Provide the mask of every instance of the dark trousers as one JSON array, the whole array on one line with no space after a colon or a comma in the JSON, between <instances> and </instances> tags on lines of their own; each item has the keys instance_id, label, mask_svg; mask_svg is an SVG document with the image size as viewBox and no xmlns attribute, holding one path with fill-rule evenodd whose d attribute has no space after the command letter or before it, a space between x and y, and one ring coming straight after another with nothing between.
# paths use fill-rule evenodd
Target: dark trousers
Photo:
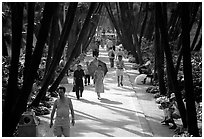
<instances>
[{"instance_id":1,"label":"dark trousers","mask_svg":"<svg viewBox=\"0 0 204 139\"><path fill-rule=\"evenodd\" d=\"M110 67L113 68L114 66L114 58L109 58L110 62Z\"/></svg>"},{"instance_id":2,"label":"dark trousers","mask_svg":"<svg viewBox=\"0 0 204 139\"><path fill-rule=\"evenodd\" d=\"M83 84L83 80L82 79L80 80L76 80L76 84L75 88L77 100L78 99L83 96L82 95L84 88Z\"/></svg>"},{"instance_id":3,"label":"dark trousers","mask_svg":"<svg viewBox=\"0 0 204 139\"><path fill-rule=\"evenodd\" d=\"M85 85L87 85L87 83L90 84L90 75L85 75Z\"/></svg>"}]
</instances>

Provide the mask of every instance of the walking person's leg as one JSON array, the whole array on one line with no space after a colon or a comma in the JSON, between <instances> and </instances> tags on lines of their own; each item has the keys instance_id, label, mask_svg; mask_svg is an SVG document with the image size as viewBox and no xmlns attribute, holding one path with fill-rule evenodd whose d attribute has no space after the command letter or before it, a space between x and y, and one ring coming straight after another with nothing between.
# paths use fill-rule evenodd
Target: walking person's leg
<instances>
[{"instance_id":1,"label":"walking person's leg","mask_svg":"<svg viewBox=\"0 0 204 139\"><path fill-rule=\"evenodd\" d=\"M90 75L87 75L88 83L89 86L90 84Z\"/></svg>"},{"instance_id":2,"label":"walking person's leg","mask_svg":"<svg viewBox=\"0 0 204 139\"><path fill-rule=\"evenodd\" d=\"M80 86L80 97L82 97L82 95L84 88L83 86Z\"/></svg>"},{"instance_id":3,"label":"walking person's leg","mask_svg":"<svg viewBox=\"0 0 204 139\"><path fill-rule=\"evenodd\" d=\"M123 75L121 75L121 80L120 85L123 86Z\"/></svg>"},{"instance_id":4,"label":"walking person's leg","mask_svg":"<svg viewBox=\"0 0 204 139\"><path fill-rule=\"evenodd\" d=\"M69 126L65 126L61 128L63 129L62 130L64 137L70 137L70 127Z\"/></svg>"},{"instance_id":5,"label":"walking person's leg","mask_svg":"<svg viewBox=\"0 0 204 139\"><path fill-rule=\"evenodd\" d=\"M114 66L114 59L111 59L111 68L115 67Z\"/></svg>"},{"instance_id":6,"label":"walking person's leg","mask_svg":"<svg viewBox=\"0 0 204 139\"><path fill-rule=\"evenodd\" d=\"M54 136L61 137L63 133L61 127L62 126L54 126L53 130Z\"/></svg>"},{"instance_id":7,"label":"walking person's leg","mask_svg":"<svg viewBox=\"0 0 204 139\"><path fill-rule=\"evenodd\" d=\"M100 94L100 92L97 92L98 99L101 99Z\"/></svg>"},{"instance_id":8,"label":"walking person's leg","mask_svg":"<svg viewBox=\"0 0 204 139\"><path fill-rule=\"evenodd\" d=\"M80 96L79 95L79 86L77 84L75 88L76 90L76 96L78 100Z\"/></svg>"},{"instance_id":9,"label":"walking person's leg","mask_svg":"<svg viewBox=\"0 0 204 139\"><path fill-rule=\"evenodd\" d=\"M120 76L117 76L118 87L119 85L120 87Z\"/></svg>"},{"instance_id":10,"label":"walking person's leg","mask_svg":"<svg viewBox=\"0 0 204 139\"><path fill-rule=\"evenodd\" d=\"M85 81L84 82L86 87L87 83L87 75L85 75Z\"/></svg>"}]
</instances>

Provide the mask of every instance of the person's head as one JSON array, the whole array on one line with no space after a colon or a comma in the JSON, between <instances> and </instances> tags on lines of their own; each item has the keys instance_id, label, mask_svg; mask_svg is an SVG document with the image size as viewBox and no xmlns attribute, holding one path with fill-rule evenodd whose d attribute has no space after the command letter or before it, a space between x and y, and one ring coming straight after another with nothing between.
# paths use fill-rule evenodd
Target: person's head
<instances>
[{"instance_id":1,"label":"person's head","mask_svg":"<svg viewBox=\"0 0 204 139\"><path fill-rule=\"evenodd\" d=\"M118 58L119 61L123 60L122 59L122 55L119 55Z\"/></svg>"},{"instance_id":2,"label":"person's head","mask_svg":"<svg viewBox=\"0 0 204 139\"><path fill-rule=\"evenodd\" d=\"M81 65L77 65L77 70L81 70Z\"/></svg>"},{"instance_id":3,"label":"person's head","mask_svg":"<svg viewBox=\"0 0 204 139\"><path fill-rule=\"evenodd\" d=\"M58 87L57 91L59 95L60 98L63 97L66 91L66 88L63 86L59 86L61 87Z\"/></svg>"}]
</instances>

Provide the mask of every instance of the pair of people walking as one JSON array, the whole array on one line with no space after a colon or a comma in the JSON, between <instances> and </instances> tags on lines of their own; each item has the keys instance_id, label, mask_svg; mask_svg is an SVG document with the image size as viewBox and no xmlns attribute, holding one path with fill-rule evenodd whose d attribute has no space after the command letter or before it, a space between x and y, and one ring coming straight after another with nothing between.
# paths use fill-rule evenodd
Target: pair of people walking
<instances>
[{"instance_id":1,"label":"pair of people walking","mask_svg":"<svg viewBox=\"0 0 204 139\"><path fill-rule=\"evenodd\" d=\"M74 89L75 93L76 91L76 96L78 100L79 100L82 95L84 90L83 77L85 76L86 79L86 76L84 72L84 70L83 70L81 65L77 65L77 69L74 73L74 83L73 81ZM97 93L98 99L101 99L100 94L104 92L104 86L103 82L104 78L105 75L101 65L98 65L98 67L94 74L93 78L94 78L93 82L94 80L95 92ZM90 84L90 76L89 74L88 84ZM85 86L87 82L85 78Z\"/></svg>"}]
</instances>

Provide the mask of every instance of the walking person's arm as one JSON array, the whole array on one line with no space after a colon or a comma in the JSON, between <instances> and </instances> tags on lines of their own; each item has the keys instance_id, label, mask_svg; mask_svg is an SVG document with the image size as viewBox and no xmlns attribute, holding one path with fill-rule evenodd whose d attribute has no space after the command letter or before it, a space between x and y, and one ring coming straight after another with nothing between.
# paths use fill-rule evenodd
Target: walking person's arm
<instances>
[{"instance_id":1,"label":"walking person's arm","mask_svg":"<svg viewBox=\"0 0 204 139\"><path fill-rule=\"evenodd\" d=\"M53 119L57 106L56 102L57 104L57 99L54 103L53 108L51 114L50 125L50 129L53 125Z\"/></svg>"},{"instance_id":2,"label":"walking person's arm","mask_svg":"<svg viewBox=\"0 0 204 139\"><path fill-rule=\"evenodd\" d=\"M74 113L73 105L71 99L69 97L69 107L71 112L72 120L71 122L74 127L75 122Z\"/></svg>"}]
</instances>

